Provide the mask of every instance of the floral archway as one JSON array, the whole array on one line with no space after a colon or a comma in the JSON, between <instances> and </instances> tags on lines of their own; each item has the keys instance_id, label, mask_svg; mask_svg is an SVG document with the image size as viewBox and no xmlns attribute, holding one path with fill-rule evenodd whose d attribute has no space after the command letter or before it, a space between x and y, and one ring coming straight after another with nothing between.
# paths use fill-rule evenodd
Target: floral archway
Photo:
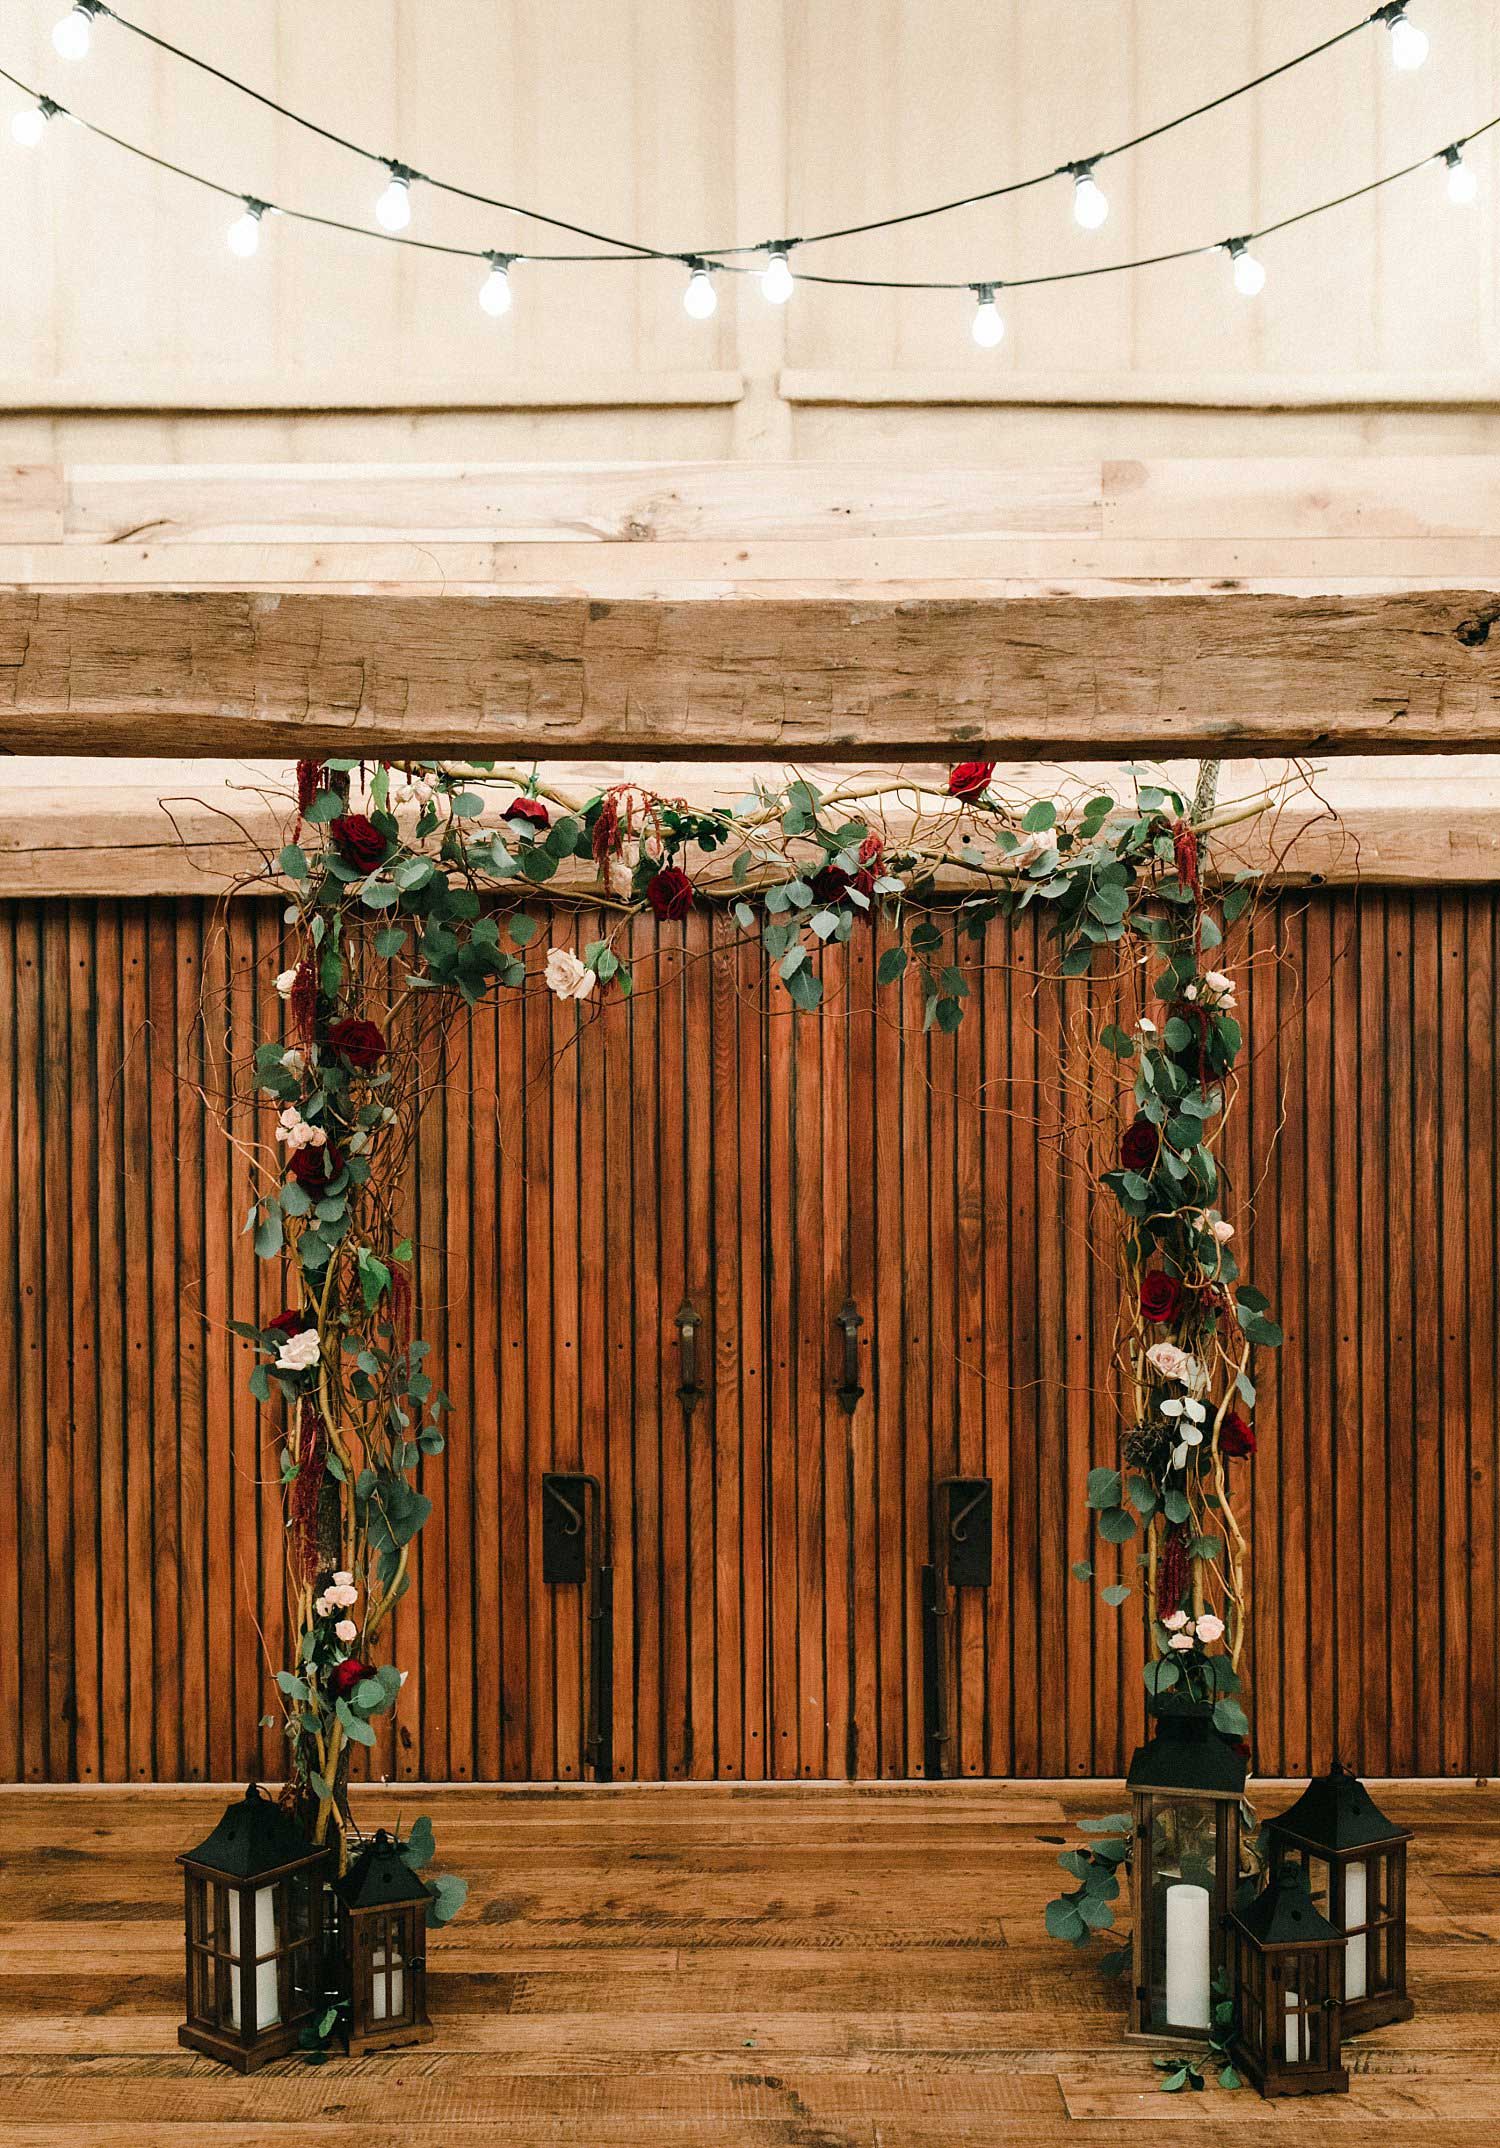
<instances>
[{"instance_id":1,"label":"floral archway","mask_svg":"<svg viewBox=\"0 0 1500 2148\"><path fill-rule=\"evenodd\" d=\"M259 1043L247 1078L266 1106L251 1227L259 1256L289 1265L292 1301L264 1327L238 1327L257 1347L252 1393L278 1404L292 1659L275 1671L289 1753L285 1799L314 1838L344 1845L351 1753L375 1742L374 1720L398 1708L403 1671L381 1658L381 1634L407 1585L411 1548L432 1507L420 1484L423 1459L442 1451L445 1408L414 1325L407 1168L442 1038L491 991L548 991L577 1010L580 1043L604 1000L636 990L620 929L643 910L669 921L706 902L727 905L741 934L758 942L792 1008L812 1016L824 999L819 956L883 915L897 936L876 967L879 988L920 986L924 1028L958 1029L971 989L948 938L1041 907L1062 979L1112 973L1129 1012L1089 1041L1114 1076L1112 1158L1098 1179L1116 1211L1120 1301L1115 1347L1124 1406L1118 1464L1091 1472L1086 1493L1100 1539L1135 1549L1139 1579L1099 1585L1107 1605L1139 1604L1147 1691L1199 1703L1227 1739L1248 1735L1242 1691L1250 1612L1245 1536L1236 1512L1236 1465L1254 1451L1255 1352L1281 1341L1266 1301L1238 1272L1232 1197L1217 1154L1244 1042L1222 937L1256 900L1263 865L1235 867L1232 832L1275 812L1302 777L1216 811L1216 765L1205 763L1191 798L1151 770L1129 769L1119 790L1007 800L986 761L954 766L943 789L888 776L762 784L732 806L699 804L625 781L580 799L528 772L466 763L299 763L282 846L255 877L287 891L286 1034ZM1054 1933L1079 1942L1112 1920L1113 1864L1088 1849L1069 1854L1077 1887L1048 1908ZM581 950L541 945L535 897L580 902L617 922ZM464 1885L436 1880L433 1919L456 1913Z\"/></svg>"}]
</instances>

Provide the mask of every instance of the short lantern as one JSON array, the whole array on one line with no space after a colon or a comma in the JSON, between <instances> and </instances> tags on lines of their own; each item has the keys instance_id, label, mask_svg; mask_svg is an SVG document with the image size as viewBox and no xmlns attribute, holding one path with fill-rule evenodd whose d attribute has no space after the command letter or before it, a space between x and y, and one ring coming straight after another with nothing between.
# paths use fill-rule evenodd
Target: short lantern
<instances>
[{"instance_id":1,"label":"short lantern","mask_svg":"<svg viewBox=\"0 0 1500 2148\"><path fill-rule=\"evenodd\" d=\"M187 2020L179 2031L179 2042L248 2074L297 2046L303 2024L321 2008L325 1884L331 1866L329 1849L313 1843L259 1786L252 1784L199 1846L179 1858L185 1873Z\"/></svg>"},{"instance_id":2,"label":"short lantern","mask_svg":"<svg viewBox=\"0 0 1500 2148\"><path fill-rule=\"evenodd\" d=\"M1381 1812L1353 1772L1337 1762L1328 1774L1314 1779L1290 1810L1266 1824L1275 1854L1302 1864L1314 1902L1346 1936L1343 2027L1348 2036L1411 2017L1415 2009L1406 1989L1406 1861L1410 1832L1395 1825Z\"/></svg>"},{"instance_id":3,"label":"short lantern","mask_svg":"<svg viewBox=\"0 0 1500 2148\"><path fill-rule=\"evenodd\" d=\"M1205 2043L1209 2035L1215 1981L1224 1964L1225 1926L1239 1877L1240 1806L1247 1770L1246 1760L1213 1724L1211 1709L1168 1697L1156 1703L1157 1722L1151 1739L1134 1754L1126 1781L1132 1797L1134 1926L1129 2036L1157 2043L1165 2036Z\"/></svg>"},{"instance_id":4,"label":"short lantern","mask_svg":"<svg viewBox=\"0 0 1500 2148\"><path fill-rule=\"evenodd\" d=\"M1303 1869L1293 1862L1273 1866L1265 1887L1248 1907L1230 1917L1231 1975L1237 2017L1230 2051L1235 2065L1266 2097L1348 2091L1348 2075L1340 2060L1345 1935L1315 1908Z\"/></svg>"},{"instance_id":5,"label":"short lantern","mask_svg":"<svg viewBox=\"0 0 1500 2148\"><path fill-rule=\"evenodd\" d=\"M348 2007L348 2048L351 2056L429 2041L433 2033L426 2010L425 1925L431 1891L406 1862L399 1843L380 1829L333 1887L338 1906L343 1990Z\"/></svg>"}]
</instances>

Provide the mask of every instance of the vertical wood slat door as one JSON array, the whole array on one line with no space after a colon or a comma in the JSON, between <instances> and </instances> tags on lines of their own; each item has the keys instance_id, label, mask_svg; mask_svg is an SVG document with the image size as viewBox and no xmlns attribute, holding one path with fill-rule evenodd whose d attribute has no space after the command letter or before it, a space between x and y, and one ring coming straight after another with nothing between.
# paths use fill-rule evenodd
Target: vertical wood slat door
<instances>
[{"instance_id":1,"label":"vertical wood slat door","mask_svg":"<svg viewBox=\"0 0 1500 2148\"><path fill-rule=\"evenodd\" d=\"M1116 1774L1141 1728L1136 1602L1111 1612L1096 1592L1133 1562L1093 1542L1080 1497L1088 1466L1114 1457L1112 1212L1086 1196L1083 1143L1060 1129L1107 1071L1077 1048L1080 989L1039 981L1047 949L997 925L962 957L974 996L957 1037L923 1036L919 990L875 992L873 934L828 961L828 1012L794 1020L751 947L713 945L724 923L699 915L678 927L633 927L638 993L584 1021L542 992L505 996L456 1030L447 1090L426 1123L412 1184L423 1328L454 1406L447 1453L425 1471L434 1506L388 1651L412 1672L395 1732L383 1727L371 1770L412 1780L578 1777L587 1669L581 1595L541 1580L541 1472L585 1470L604 1485L614 1542L614 1771L636 1778L906 1776L922 1771L921 1572L933 1475L988 1476L994 1488L994 1585L957 1601L951 1770L962 1776ZM0 905L0 1779L95 1781L275 1776L282 1746L260 1723L282 1644L282 1527L272 1419L246 1393L250 1351L223 1323L269 1318L283 1286L249 1248L248 1107L226 1141L197 1088L226 1041L240 1056L278 1020L279 923L270 908L83 900ZM1500 893L1371 889L1281 898L1258 919L1248 963L1233 951L1250 1045L1242 1102L1225 1135L1245 1268L1276 1302L1288 1341L1261 1367L1257 1458L1244 1467L1257 1606L1251 1695L1259 1770L1302 1772L1343 1753L1372 1773L1493 1773L1500 1765L1496 1686L1499 1284L1493 1246L1498 1088L1492 1005ZM684 1415L673 1317L686 1297L701 1316L701 1403ZM836 1314L847 1293L858 1307L862 1400L845 1415ZM587 915L547 932L595 935ZM192 1021L206 983L214 1022Z\"/></svg>"}]
</instances>

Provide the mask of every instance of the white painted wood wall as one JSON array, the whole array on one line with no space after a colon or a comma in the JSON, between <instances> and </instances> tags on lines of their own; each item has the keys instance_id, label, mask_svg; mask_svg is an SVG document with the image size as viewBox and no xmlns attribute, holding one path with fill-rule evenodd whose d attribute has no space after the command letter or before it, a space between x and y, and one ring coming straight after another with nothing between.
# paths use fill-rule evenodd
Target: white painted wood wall
<instances>
[{"instance_id":1,"label":"white painted wood wall","mask_svg":"<svg viewBox=\"0 0 1500 2148\"><path fill-rule=\"evenodd\" d=\"M1074 455L1482 451L1495 441L1500 400L1500 134L1472 152L1484 192L1468 211L1449 206L1438 170L1263 246L1270 282L1257 303L1236 298L1217 258L1011 298L1003 350L973 348L967 300L801 290L784 312L731 288L714 322L689 322L676 269L516 270L514 315L496 325L478 311L473 266L281 225L249 265L227 254L227 206L61 126L29 153L10 143L8 90L0 98L0 449L11 460L153 461L802 457L972 463ZM674 247L807 230L982 187L1098 147L1216 92L1354 19L1361 0L627 0L174 0L130 0L141 20L330 124L423 168ZM1412 0L1434 49L1420 74L1395 75L1383 31L1370 30L1291 77L1105 169L1114 214L1099 235L1075 232L1065 184L939 221L818 250L825 264L854 274L1012 275L1216 238L1357 185L1500 112L1500 11L1491 0ZM376 175L102 23L89 61L68 68L49 45L61 0L11 0L0 23L0 62L109 128L265 196L368 222ZM536 228L424 194L416 230L505 249L544 242Z\"/></svg>"}]
</instances>

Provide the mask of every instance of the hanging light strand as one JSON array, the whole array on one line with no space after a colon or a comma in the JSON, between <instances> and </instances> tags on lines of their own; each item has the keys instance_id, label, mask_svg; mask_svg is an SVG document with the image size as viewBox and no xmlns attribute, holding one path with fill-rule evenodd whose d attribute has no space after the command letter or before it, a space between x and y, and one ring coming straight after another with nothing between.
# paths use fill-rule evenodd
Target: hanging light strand
<instances>
[{"instance_id":1,"label":"hanging light strand","mask_svg":"<svg viewBox=\"0 0 1500 2148\"><path fill-rule=\"evenodd\" d=\"M1419 171L1442 165L1448 168L1450 189L1455 168L1467 173L1460 151L1500 127L1499 113L1441 148L1365 183L1239 235L1128 259L1022 276L951 279L882 278L800 270L795 281L833 288L943 292L990 290L991 298L979 300L979 310L993 303L993 291L1042 288L1102 276L1117 275L1228 251L1235 264L1237 288L1264 283L1264 268L1248 251L1252 243L1278 234L1377 193ZM505 274L518 259L540 264L639 265L640 257L619 253L554 252L522 255L416 237L407 232L358 224L312 211L274 203L181 165L77 115L0 66L0 79L31 101L47 120L57 115L124 152L240 206L242 216L234 228L243 237L246 218L257 227L265 215L444 256L489 264L492 272ZM716 256L674 255L669 258L690 271L683 304L694 317L707 318L717 308L716 275L765 276L800 242L773 242L771 264L728 261ZM390 167L393 184L420 176L402 167ZM256 250L230 240L236 252ZM1463 188L1453 198L1468 199Z\"/></svg>"},{"instance_id":2,"label":"hanging light strand","mask_svg":"<svg viewBox=\"0 0 1500 2148\"><path fill-rule=\"evenodd\" d=\"M1402 68L1414 67L1427 52L1427 35L1411 20L1407 0L1388 1L1296 55L1215 96L1082 160L1071 159L1017 180L908 211L810 233L795 243L804 247L935 218L1064 179L1074 181L1074 215L1083 228L1094 229L1104 222L1109 207L1094 171L1099 164L1123 156L1237 100L1324 55L1375 25L1388 30L1394 64ZM696 256L722 262L729 256L767 255L779 242L767 240L685 248L654 246L421 173L318 122L120 12L105 0L79 0L54 33L83 16L81 52L87 50L93 21L105 18L139 39L326 142L375 165L421 178L425 186L463 201L542 224L633 257L681 262Z\"/></svg>"}]
</instances>

